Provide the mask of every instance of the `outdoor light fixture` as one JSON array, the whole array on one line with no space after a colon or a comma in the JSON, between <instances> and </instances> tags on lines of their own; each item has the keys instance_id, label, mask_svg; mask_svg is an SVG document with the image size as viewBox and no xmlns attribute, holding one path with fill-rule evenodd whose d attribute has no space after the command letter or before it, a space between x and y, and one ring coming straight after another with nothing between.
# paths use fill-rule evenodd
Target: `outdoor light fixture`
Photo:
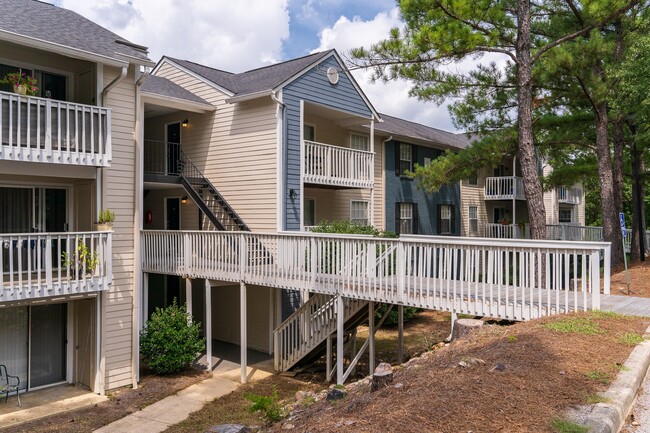
<instances>
[{"instance_id":1,"label":"outdoor light fixture","mask_svg":"<svg viewBox=\"0 0 650 433\"><path fill-rule=\"evenodd\" d=\"M187 196L183 196L181 200L182 205L183 204L186 204L188 200L188 197Z\"/></svg>"},{"instance_id":2,"label":"outdoor light fixture","mask_svg":"<svg viewBox=\"0 0 650 433\"><path fill-rule=\"evenodd\" d=\"M183 128L187 128L189 125L189 119L186 118L186 119L182 121L181 125Z\"/></svg>"},{"instance_id":3,"label":"outdoor light fixture","mask_svg":"<svg viewBox=\"0 0 650 433\"><path fill-rule=\"evenodd\" d=\"M290 189L289 194L290 199L293 200L297 198L298 194L296 190L294 189Z\"/></svg>"}]
</instances>

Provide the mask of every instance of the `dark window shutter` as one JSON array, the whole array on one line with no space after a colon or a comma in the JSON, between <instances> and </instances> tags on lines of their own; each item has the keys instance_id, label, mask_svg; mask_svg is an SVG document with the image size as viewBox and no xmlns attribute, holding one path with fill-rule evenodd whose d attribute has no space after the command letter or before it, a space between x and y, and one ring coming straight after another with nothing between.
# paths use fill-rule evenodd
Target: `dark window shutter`
<instances>
[{"instance_id":1,"label":"dark window shutter","mask_svg":"<svg viewBox=\"0 0 650 433\"><path fill-rule=\"evenodd\" d=\"M439 203L437 206L437 219L436 232L437 234L441 234L441 206Z\"/></svg>"},{"instance_id":2,"label":"dark window shutter","mask_svg":"<svg viewBox=\"0 0 650 433\"><path fill-rule=\"evenodd\" d=\"M395 172L396 176L400 176L400 143L396 142L394 142L395 150Z\"/></svg>"},{"instance_id":3,"label":"dark window shutter","mask_svg":"<svg viewBox=\"0 0 650 433\"><path fill-rule=\"evenodd\" d=\"M395 206L395 232L398 234L400 234L400 203L396 203Z\"/></svg>"},{"instance_id":4,"label":"dark window shutter","mask_svg":"<svg viewBox=\"0 0 650 433\"><path fill-rule=\"evenodd\" d=\"M412 203L412 214L413 218L412 223L413 224L412 231L413 234L418 234L419 232L419 227L418 208L418 204L416 203Z\"/></svg>"},{"instance_id":5,"label":"dark window shutter","mask_svg":"<svg viewBox=\"0 0 650 433\"><path fill-rule=\"evenodd\" d=\"M414 170L415 164L416 163L420 164L419 163L417 155L417 146L413 145L411 145L411 160L412 158L410 170Z\"/></svg>"},{"instance_id":6,"label":"dark window shutter","mask_svg":"<svg viewBox=\"0 0 650 433\"><path fill-rule=\"evenodd\" d=\"M450 205L450 232L451 234L455 234L455 229L456 211L456 206L452 205Z\"/></svg>"}]
</instances>

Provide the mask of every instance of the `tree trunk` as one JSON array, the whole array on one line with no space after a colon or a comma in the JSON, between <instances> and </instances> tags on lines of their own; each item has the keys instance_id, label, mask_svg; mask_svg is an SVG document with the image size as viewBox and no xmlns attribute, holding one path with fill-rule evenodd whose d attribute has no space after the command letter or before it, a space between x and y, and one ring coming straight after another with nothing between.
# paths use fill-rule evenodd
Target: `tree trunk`
<instances>
[{"instance_id":1,"label":"tree trunk","mask_svg":"<svg viewBox=\"0 0 650 433\"><path fill-rule=\"evenodd\" d=\"M531 19L530 0L518 0L518 24L516 49L517 67L518 103L518 153L527 202L528 214L530 225L530 234L532 239L546 239L546 219L542 188L538 171L538 165L533 138L532 115L532 64L530 51L531 47Z\"/></svg>"},{"instance_id":2,"label":"tree trunk","mask_svg":"<svg viewBox=\"0 0 650 433\"><path fill-rule=\"evenodd\" d=\"M633 211L632 224L632 239L630 251L632 261L641 260L641 248L643 248L644 254L644 261L649 249L647 243L645 219L645 211L644 207L645 199L645 187L642 178L644 170L644 163L635 146L632 155L633 159L632 164L632 179L633 183L632 196L632 207Z\"/></svg>"},{"instance_id":3,"label":"tree trunk","mask_svg":"<svg viewBox=\"0 0 650 433\"><path fill-rule=\"evenodd\" d=\"M609 144L608 121L607 106L605 102L598 102L595 106L596 146L596 151L598 162L598 167L600 188L601 206L603 221L603 230L604 240L611 243L612 252L611 257L612 266L623 262L622 238L617 211L615 207L613 185L613 172Z\"/></svg>"},{"instance_id":4,"label":"tree trunk","mask_svg":"<svg viewBox=\"0 0 650 433\"><path fill-rule=\"evenodd\" d=\"M624 122L622 118L614 120L613 127L613 165L612 169L613 177L613 199L616 212L623 212L623 204L622 193L624 186L624 176L623 172L624 160Z\"/></svg>"}]
</instances>

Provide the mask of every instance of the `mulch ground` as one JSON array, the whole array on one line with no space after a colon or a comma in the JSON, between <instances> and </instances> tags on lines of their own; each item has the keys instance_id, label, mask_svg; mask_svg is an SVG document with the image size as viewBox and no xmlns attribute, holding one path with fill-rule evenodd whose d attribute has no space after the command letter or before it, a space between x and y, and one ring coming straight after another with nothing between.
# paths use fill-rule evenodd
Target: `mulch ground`
<instances>
[{"instance_id":1,"label":"mulch ground","mask_svg":"<svg viewBox=\"0 0 650 433\"><path fill-rule=\"evenodd\" d=\"M208 377L206 372L188 368L177 374L166 376L155 376L143 368L138 389L124 388L108 393L109 400L93 406L51 416L5 429L0 426L1 433L22 433L26 432L53 433L87 433L126 416L179 391Z\"/></svg>"},{"instance_id":2,"label":"mulch ground","mask_svg":"<svg viewBox=\"0 0 650 433\"><path fill-rule=\"evenodd\" d=\"M613 380L633 348L621 339L629 333L643 334L648 325L648 320L593 313L579 313L561 317L550 318L507 326L490 325L467 338L414 359L396 371L393 383L402 385L387 387L371 394L368 386L352 387L345 399L335 402L319 401L292 418L267 430L279 433L292 425L291 432L418 432L553 432L552 420L563 417L569 407L589 402ZM551 330L542 325L560 320L594 323L600 331L592 335ZM482 359L486 365L479 364L466 368L459 366L460 360ZM504 367L503 371L491 371L498 363Z\"/></svg>"},{"instance_id":3,"label":"mulch ground","mask_svg":"<svg viewBox=\"0 0 650 433\"><path fill-rule=\"evenodd\" d=\"M650 257L648 257L645 262L638 262L630 263L628 267L630 287L630 296L643 297L650 297ZM628 295L626 280L626 274L624 266L622 265L612 269L611 276L611 295Z\"/></svg>"}]
</instances>

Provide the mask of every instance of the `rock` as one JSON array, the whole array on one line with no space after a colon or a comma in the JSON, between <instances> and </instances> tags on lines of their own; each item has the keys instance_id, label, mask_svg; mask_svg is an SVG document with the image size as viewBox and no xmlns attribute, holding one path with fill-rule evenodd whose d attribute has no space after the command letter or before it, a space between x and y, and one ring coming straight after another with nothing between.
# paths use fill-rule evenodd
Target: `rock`
<instances>
[{"instance_id":1,"label":"rock","mask_svg":"<svg viewBox=\"0 0 650 433\"><path fill-rule=\"evenodd\" d=\"M505 370L506 366L503 364L497 364L492 368L491 367L490 372L501 372Z\"/></svg>"},{"instance_id":2,"label":"rock","mask_svg":"<svg viewBox=\"0 0 650 433\"><path fill-rule=\"evenodd\" d=\"M403 386L403 383L397 383L393 386L395 389L399 389L403 388L404 384Z\"/></svg>"},{"instance_id":3,"label":"rock","mask_svg":"<svg viewBox=\"0 0 650 433\"><path fill-rule=\"evenodd\" d=\"M295 396L297 404L303 401L304 399L309 398L315 399L316 397L314 393L309 391L298 391Z\"/></svg>"},{"instance_id":4,"label":"rock","mask_svg":"<svg viewBox=\"0 0 650 433\"><path fill-rule=\"evenodd\" d=\"M472 319L458 319L454 324L452 332L450 341L455 341L468 335L472 332L482 327L484 323L482 320Z\"/></svg>"},{"instance_id":5,"label":"rock","mask_svg":"<svg viewBox=\"0 0 650 433\"><path fill-rule=\"evenodd\" d=\"M290 423L287 423L282 426L283 431L284 430L290 430L295 428L295 426L294 425Z\"/></svg>"},{"instance_id":6,"label":"rock","mask_svg":"<svg viewBox=\"0 0 650 433\"><path fill-rule=\"evenodd\" d=\"M214 426L208 429L205 433L249 433L252 431L244 425L236 424L223 424L221 425Z\"/></svg>"},{"instance_id":7,"label":"rock","mask_svg":"<svg viewBox=\"0 0 650 433\"><path fill-rule=\"evenodd\" d=\"M375 391L392 383L393 379L393 371L392 366L388 363L380 363L376 368L373 374L371 386L371 391Z\"/></svg>"},{"instance_id":8,"label":"rock","mask_svg":"<svg viewBox=\"0 0 650 433\"><path fill-rule=\"evenodd\" d=\"M474 358L470 357L468 358L463 358L458 364L460 367L467 368L478 365L484 365L486 364L484 360L478 358Z\"/></svg>"},{"instance_id":9,"label":"rock","mask_svg":"<svg viewBox=\"0 0 650 433\"><path fill-rule=\"evenodd\" d=\"M346 395L346 393L343 389L333 388L328 391L326 399L328 401L332 401L339 400L343 399Z\"/></svg>"}]
</instances>

